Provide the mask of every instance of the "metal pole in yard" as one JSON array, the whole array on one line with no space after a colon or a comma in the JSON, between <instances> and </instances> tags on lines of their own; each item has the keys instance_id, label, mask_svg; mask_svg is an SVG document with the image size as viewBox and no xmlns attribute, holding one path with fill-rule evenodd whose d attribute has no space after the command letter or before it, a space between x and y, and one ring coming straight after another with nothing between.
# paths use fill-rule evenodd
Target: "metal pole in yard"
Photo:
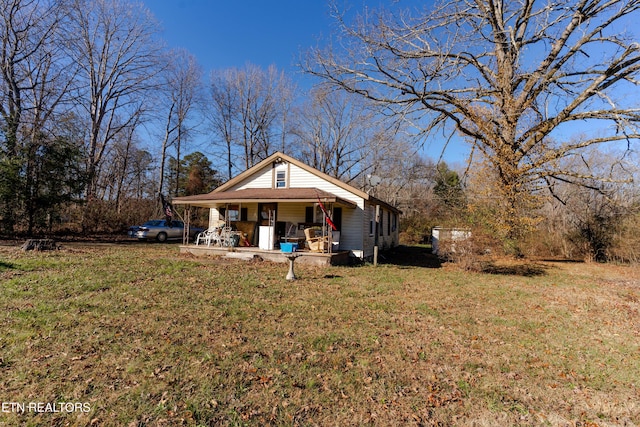
<instances>
[{"instance_id":1,"label":"metal pole in yard","mask_svg":"<svg viewBox=\"0 0 640 427\"><path fill-rule=\"evenodd\" d=\"M376 205L375 212L375 221L374 252L374 266L377 266L379 247L378 249L379 241L379 227L380 205Z\"/></svg>"}]
</instances>

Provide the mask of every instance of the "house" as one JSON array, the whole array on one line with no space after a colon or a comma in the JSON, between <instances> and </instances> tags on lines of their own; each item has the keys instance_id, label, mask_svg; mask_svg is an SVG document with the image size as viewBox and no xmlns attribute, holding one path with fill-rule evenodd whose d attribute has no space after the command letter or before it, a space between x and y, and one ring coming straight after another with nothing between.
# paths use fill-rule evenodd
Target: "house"
<instances>
[{"instance_id":1,"label":"house","mask_svg":"<svg viewBox=\"0 0 640 427\"><path fill-rule=\"evenodd\" d=\"M332 244L326 250L331 253L347 253L352 257L363 259L373 257L375 245L382 250L399 245L399 210L392 206L358 189L282 153L278 152L269 157L210 192L206 194L174 198L172 204L209 208L209 227L225 223L243 232L246 237L243 242L253 248L268 251L279 251L280 242L296 241L301 249L307 241L304 230L312 229L316 235L329 236L329 222L333 223L336 229L331 235ZM379 212L377 224L375 212Z\"/></svg>"}]
</instances>

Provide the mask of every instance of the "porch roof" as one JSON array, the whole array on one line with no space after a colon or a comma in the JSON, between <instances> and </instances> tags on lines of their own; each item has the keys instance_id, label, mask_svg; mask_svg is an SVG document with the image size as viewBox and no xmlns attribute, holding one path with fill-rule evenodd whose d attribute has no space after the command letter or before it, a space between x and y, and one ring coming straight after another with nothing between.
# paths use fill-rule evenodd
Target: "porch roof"
<instances>
[{"instance_id":1,"label":"porch roof","mask_svg":"<svg viewBox=\"0 0 640 427\"><path fill-rule=\"evenodd\" d=\"M263 188L249 188L240 190L215 192L191 196L177 197L172 200L172 204L179 204L203 207L213 207L221 204L238 203L281 202L294 203L292 202L311 203L317 202L319 198L324 203L332 203L349 208L356 208L356 204L348 200L340 198L334 194L315 188L285 188L281 189Z\"/></svg>"}]
</instances>

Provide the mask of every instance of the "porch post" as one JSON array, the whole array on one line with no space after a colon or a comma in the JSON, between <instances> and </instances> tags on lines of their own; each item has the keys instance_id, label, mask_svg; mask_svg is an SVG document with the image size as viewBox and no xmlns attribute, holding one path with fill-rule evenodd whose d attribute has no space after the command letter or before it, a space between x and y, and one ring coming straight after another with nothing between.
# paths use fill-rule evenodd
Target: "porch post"
<instances>
[{"instance_id":1,"label":"porch post","mask_svg":"<svg viewBox=\"0 0 640 427\"><path fill-rule=\"evenodd\" d=\"M185 216L184 220L183 237L183 245L188 245L189 241L190 229L190 205L185 205Z\"/></svg>"}]
</instances>

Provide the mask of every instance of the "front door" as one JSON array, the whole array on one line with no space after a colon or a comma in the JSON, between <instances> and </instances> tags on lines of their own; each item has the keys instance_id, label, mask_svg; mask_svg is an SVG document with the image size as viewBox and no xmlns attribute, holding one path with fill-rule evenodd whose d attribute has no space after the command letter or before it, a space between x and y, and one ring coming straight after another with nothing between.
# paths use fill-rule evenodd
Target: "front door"
<instances>
[{"instance_id":1,"label":"front door","mask_svg":"<svg viewBox=\"0 0 640 427\"><path fill-rule=\"evenodd\" d=\"M260 226L265 226L274 225L277 217L277 203L258 203L258 220Z\"/></svg>"},{"instance_id":2,"label":"front door","mask_svg":"<svg viewBox=\"0 0 640 427\"><path fill-rule=\"evenodd\" d=\"M260 249L273 250L276 242L275 229L277 214L277 203L258 203L258 210L259 235L258 244Z\"/></svg>"}]
</instances>

